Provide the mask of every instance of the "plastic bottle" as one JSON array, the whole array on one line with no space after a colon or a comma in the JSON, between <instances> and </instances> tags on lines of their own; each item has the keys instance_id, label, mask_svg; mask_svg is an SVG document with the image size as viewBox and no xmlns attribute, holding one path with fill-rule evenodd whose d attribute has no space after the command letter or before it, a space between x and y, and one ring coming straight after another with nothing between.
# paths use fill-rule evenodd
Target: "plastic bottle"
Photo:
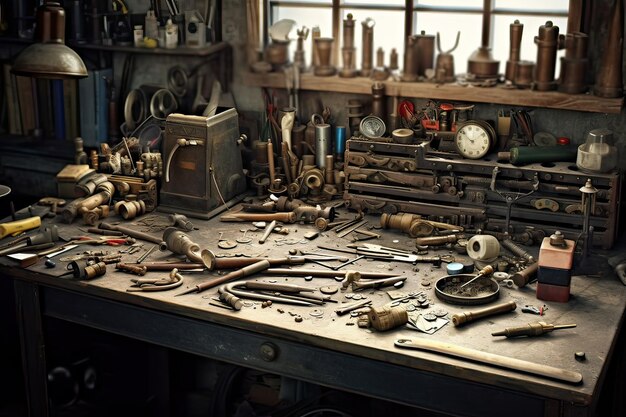
<instances>
[{"instance_id":1,"label":"plastic bottle","mask_svg":"<svg viewBox=\"0 0 626 417\"><path fill-rule=\"evenodd\" d=\"M143 40L144 34L143 27L140 25L136 25L133 32L134 36L134 45L135 47L139 47L143 45Z\"/></svg>"},{"instance_id":2,"label":"plastic bottle","mask_svg":"<svg viewBox=\"0 0 626 417\"><path fill-rule=\"evenodd\" d=\"M152 39L158 39L158 25L155 13L153 10L148 10L145 17L145 25L144 23L145 31L145 36Z\"/></svg>"},{"instance_id":3,"label":"plastic bottle","mask_svg":"<svg viewBox=\"0 0 626 417\"><path fill-rule=\"evenodd\" d=\"M178 41L178 26L173 23L171 19L168 19L165 28L165 47L168 49L173 49L177 47Z\"/></svg>"}]
</instances>

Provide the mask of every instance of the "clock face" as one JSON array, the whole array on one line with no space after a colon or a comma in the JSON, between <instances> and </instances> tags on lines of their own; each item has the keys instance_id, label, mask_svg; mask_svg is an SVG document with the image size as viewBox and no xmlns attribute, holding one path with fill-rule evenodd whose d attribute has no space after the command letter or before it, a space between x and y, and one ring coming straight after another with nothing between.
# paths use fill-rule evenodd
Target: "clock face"
<instances>
[{"instance_id":1,"label":"clock face","mask_svg":"<svg viewBox=\"0 0 626 417\"><path fill-rule=\"evenodd\" d=\"M484 157L489 151L492 143L490 134L485 127L475 123L469 122L460 127L455 136L455 144L460 155L466 158L473 159L478 159Z\"/></svg>"}]
</instances>

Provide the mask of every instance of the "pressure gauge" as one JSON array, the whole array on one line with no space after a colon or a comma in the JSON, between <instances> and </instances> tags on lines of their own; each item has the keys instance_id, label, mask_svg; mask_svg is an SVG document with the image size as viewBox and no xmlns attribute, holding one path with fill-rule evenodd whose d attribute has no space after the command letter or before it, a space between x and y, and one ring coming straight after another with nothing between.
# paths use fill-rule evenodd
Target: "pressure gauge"
<instances>
[{"instance_id":1,"label":"pressure gauge","mask_svg":"<svg viewBox=\"0 0 626 417\"><path fill-rule=\"evenodd\" d=\"M459 154L465 158L472 159L479 159L483 157L488 153L495 141L495 131L487 122L479 120L471 120L464 123L457 128L455 139L455 145Z\"/></svg>"}]
</instances>

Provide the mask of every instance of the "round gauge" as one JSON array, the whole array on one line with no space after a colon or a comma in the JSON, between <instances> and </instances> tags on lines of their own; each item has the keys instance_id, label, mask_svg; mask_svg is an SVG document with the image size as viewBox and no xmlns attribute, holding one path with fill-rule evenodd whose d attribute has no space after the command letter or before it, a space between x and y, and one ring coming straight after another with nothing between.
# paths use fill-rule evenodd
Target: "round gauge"
<instances>
[{"instance_id":1,"label":"round gauge","mask_svg":"<svg viewBox=\"0 0 626 417\"><path fill-rule=\"evenodd\" d=\"M455 145L459 154L464 157L470 159L479 159L485 156L489 151L495 140L495 130L486 122L478 120L471 120L464 123L457 128L455 139Z\"/></svg>"}]
</instances>

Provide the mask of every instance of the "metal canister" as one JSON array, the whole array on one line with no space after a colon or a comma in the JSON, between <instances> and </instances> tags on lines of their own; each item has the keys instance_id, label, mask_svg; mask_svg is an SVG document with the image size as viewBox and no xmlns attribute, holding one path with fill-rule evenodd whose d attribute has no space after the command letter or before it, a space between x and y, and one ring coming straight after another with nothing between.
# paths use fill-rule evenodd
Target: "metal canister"
<instances>
[{"instance_id":1,"label":"metal canister","mask_svg":"<svg viewBox=\"0 0 626 417\"><path fill-rule=\"evenodd\" d=\"M515 20L514 22L510 24L510 50L509 59L506 63L505 78L506 80L513 81L515 76L515 72L517 64L520 59L521 44L523 29L523 24L520 23L519 20Z\"/></svg>"},{"instance_id":2,"label":"metal canister","mask_svg":"<svg viewBox=\"0 0 626 417\"><path fill-rule=\"evenodd\" d=\"M416 81L418 77L417 72L418 74L417 50L416 51L417 38L413 36L409 36L407 40L407 46L405 51L404 60L404 66L402 75L401 80L409 82Z\"/></svg>"},{"instance_id":3,"label":"metal canister","mask_svg":"<svg viewBox=\"0 0 626 417\"><path fill-rule=\"evenodd\" d=\"M425 31L421 31L420 35L415 35L416 41L418 68L417 72L419 76L425 76L425 70L434 68L434 61L435 39L435 35L426 35Z\"/></svg>"},{"instance_id":4,"label":"metal canister","mask_svg":"<svg viewBox=\"0 0 626 417\"><path fill-rule=\"evenodd\" d=\"M331 128L329 124L324 123L315 125L315 139L316 143L315 152L315 158L316 164L318 168L323 169L326 167L326 160L325 156L329 154L329 150L331 138Z\"/></svg>"},{"instance_id":5,"label":"metal canister","mask_svg":"<svg viewBox=\"0 0 626 417\"><path fill-rule=\"evenodd\" d=\"M344 156L346 143L346 126L337 126L335 132L335 159L340 162L344 160Z\"/></svg>"},{"instance_id":6,"label":"metal canister","mask_svg":"<svg viewBox=\"0 0 626 417\"><path fill-rule=\"evenodd\" d=\"M558 45L559 27L553 25L552 21L547 21L545 25L541 25L539 29L539 35L533 39L538 48L537 57L537 62L534 73L534 80L535 88L539 91L547 91L556 88L555 77L556 54Z\"/></svg>"}]
</instances>

